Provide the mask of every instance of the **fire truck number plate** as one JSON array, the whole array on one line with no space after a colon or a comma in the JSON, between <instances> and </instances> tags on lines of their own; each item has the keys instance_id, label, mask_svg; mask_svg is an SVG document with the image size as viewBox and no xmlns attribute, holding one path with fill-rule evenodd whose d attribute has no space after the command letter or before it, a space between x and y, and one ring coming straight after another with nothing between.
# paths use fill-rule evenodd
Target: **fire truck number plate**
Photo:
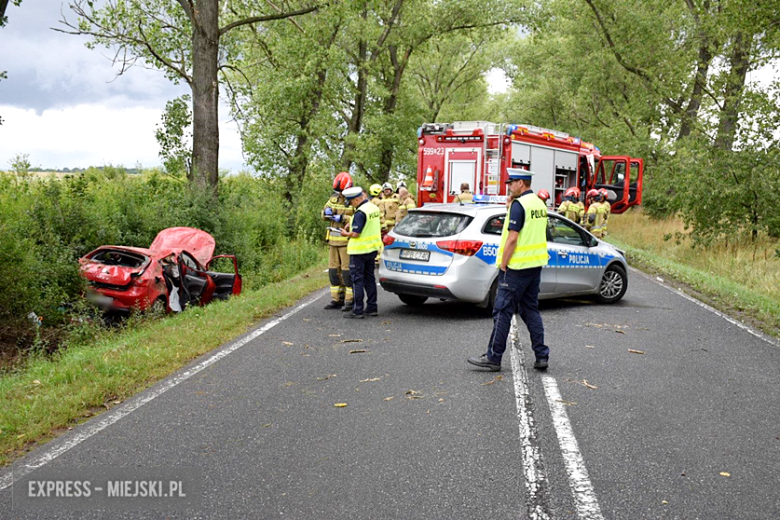
<instances>
[{"instance_id":1,"label":"fire truck number plate","mask_svg":"<svg viewBox=\"0 0 780 520\"><path fill-rule=\"evenodd\" d=\"M430 251L420 251L416 250L402 249L400 252L400 259L412 260L425 261L425 262L429 261L430 255Z\"/></svg>"}]
</instances>

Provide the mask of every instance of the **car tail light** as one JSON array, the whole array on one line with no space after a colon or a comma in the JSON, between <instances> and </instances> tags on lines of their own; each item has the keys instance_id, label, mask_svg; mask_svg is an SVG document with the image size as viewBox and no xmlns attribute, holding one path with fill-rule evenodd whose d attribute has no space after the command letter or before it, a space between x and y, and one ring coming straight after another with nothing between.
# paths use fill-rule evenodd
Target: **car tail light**
<instances>
[{"instance_id":1,"label":"car tail light","mask_svg":"<svg viewBox=\"0 0 780 520\"><path fill-rule=\"evenodd\" d=\"M469 240L446 240L436 242L437 246L441 249L466 256L472 256L478 252L483 245L483 241Z\"/></svg>"},{"instance_id":2,"label":"car tail light","mask_svg":"<svg viewBox=\"0 0 780 520\"><path fill-rule=\"evenodd\" d=\"M391 245L394 241L395 240L394 237L393 237L388 234L389 235L385 235L383 239L383 243L386 247L387 246Z\"/></svg>"}]
</instances>

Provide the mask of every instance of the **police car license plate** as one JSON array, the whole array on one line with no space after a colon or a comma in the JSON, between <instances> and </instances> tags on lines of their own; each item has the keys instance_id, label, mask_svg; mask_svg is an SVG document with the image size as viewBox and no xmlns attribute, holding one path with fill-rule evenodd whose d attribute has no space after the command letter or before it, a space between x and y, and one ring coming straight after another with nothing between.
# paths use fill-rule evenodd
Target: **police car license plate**
<instances>
[{"instance_id":1,"label":"police car license plate","mask_svg":"<svg viewBox=\"0 0 780 520\"><path fill-rule=\"evenodd\" d=\"M430 255L430 251L422 251L416 250L402 249L400 252L400 259L412 260L425 261L425 262L429 261Z\"/></svg>"}]
</instances>

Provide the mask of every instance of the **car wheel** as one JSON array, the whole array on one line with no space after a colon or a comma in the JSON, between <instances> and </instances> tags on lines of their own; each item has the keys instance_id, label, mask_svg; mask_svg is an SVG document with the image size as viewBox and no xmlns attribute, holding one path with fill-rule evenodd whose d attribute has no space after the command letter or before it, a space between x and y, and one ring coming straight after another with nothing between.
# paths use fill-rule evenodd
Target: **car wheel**
<instances>
[{"instance_id":1,"label":"car wheel","mask_svg":"<svg viewBox=\"0 0 780 520\"><path fill-rule=\"evenodd\" d=\"M490 288L485 303L478 305L487 315L492 316L494 306L497 293L498 278L497 276Z\"/></svg>"},{"instance_id":2,"label":"car wheel","mask_svg":"<svg viewBox=\"0 0 780 520\"><path fill-rule=\"evenodd\" d=\"M149 311L152 314L161 316L165 314L167 309L166 301L161 297L154 301L154 303L150 306Z\"/></svg>"},{"instance_id":3,"label":"car wheel","mask_svg":"<svg viewBox=\"0 0 780 520\"><path fill-rule=\"evenodd\" d=\"M600 302L605 303L614 303L620 300L624 295L627 289L628 281L626 273L623 267L617 264L613 264L606 269L602 276L599 288L599 292L597 297Z\"/></svg>"},{"instance_id":4,"label":"car wheel","mask_svg":"<svg viewBox=\"0 0 780 520\"><path fill-rule=\"evenodd\" d=\"M406 294L398 294L399 299L404 303L411 306L420 306L424 304L428 298L423 296L419 296Z\"/></svg>"}]
</instances>

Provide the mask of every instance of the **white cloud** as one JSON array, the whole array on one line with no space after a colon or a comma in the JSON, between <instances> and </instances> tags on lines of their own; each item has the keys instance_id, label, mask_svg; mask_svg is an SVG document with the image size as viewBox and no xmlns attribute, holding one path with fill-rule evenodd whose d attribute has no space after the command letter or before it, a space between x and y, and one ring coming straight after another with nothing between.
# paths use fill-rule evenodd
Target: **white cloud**
<instances>
[{"instance_id":1,"label":"white cloud","mask_svg":"<svg viewBox=\"0 0 780 520\"><path fill-rule=\"evenodd\" d=\"M32 109L22 109L0 104L0 116L3 120L0 130L0 169L6 169L10 160L17 154L28 154L32 165L47 168L67 168L109 165L135 167L138 163L143 167L157 166L161 162L158 156L159 146L154 137L154 129L160 122L162 109L156 109L133 106L120 108L99 104L81 104L76 106L45 110L39 113ZM235 123L221 122L220 127L220 166L232 170L239 170L243 163L240 140Z\"/></svg>"},{"instance_id":2,"label":"white cloud","mask_svg":"<svg viewBox=\"0 0 780 520\"><path fill-rule=\"evenodd\" d=\"M160 165L158 144L153 136L166 102L190 91L186 85L174 85L160 71L134 67L121 76L116 78L117 67L111 66L112 51L104 48L89 50L84 45L88 38L51 31L52 27L64 27L58 23L62 12L74 22L75 16L61 0L36 0L17 7L10 4L7 13L10 23L0 31L0 48L14 50L1 55L0 70L8 70L8 79L0 82L0 170L6 169L10 159L19 153L29 154L31 163L44 168L85 167L111 164L133 167L140 163L144 167ZM236 123L226 123L229 112L223 103L220 107L220 167L236 171L244 165Z\"/></svg>"}]
</instances>

